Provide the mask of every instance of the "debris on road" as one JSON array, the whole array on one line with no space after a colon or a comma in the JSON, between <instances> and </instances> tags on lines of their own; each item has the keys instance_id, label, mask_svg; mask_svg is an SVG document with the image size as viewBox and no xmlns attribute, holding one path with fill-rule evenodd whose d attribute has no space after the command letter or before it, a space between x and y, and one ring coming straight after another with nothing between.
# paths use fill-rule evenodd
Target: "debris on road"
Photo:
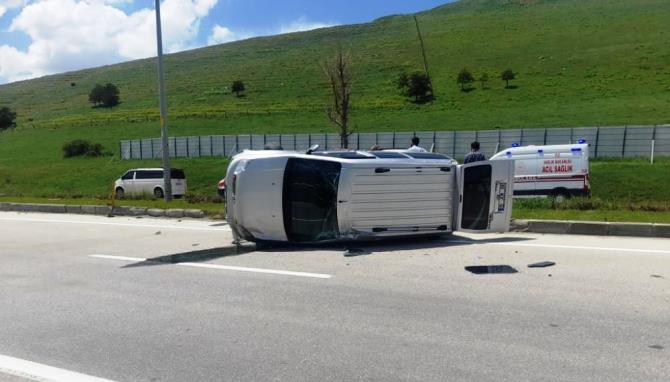
<instances>
[{"instance_id":1,"label":"debris on road","mask_svg":"<svg viewBox=\"0 0 670 382\"><path fill-rule=\"evenodd\" d=\"M543 268L553 266L557 263L550 261L542 261L544 262L540 262L529 264L528 267L531 268Z\"/></svg>"},{"instance_id":2,"label":"debris on road","mask_svg":"<svg viewBox=\"0 0 670 382\"><path fill-rule=\"evenodd\" d=\"M464 269L474 274L508 274L519 273L516 269L508 265L485 265L481 266L466 266Z\"/></svg>"},{"instance_id":3,"label":"debris on road","mask_svg":"<svg viewBox=\"0 0 670 382\"><path fill-rule=\"evenodd\" d=\"M358 248L347 248L344 253L345 258L346 257L350 257L361 256L370 255L371 253L362 249Z\"/></svg>"},{"instance_id":4,"label":"debris on road","mask_svg":"<svg viewBox=\"0 0 670 382\"><path fill-rule=\"evenodd\" d=\"M155 231L155 235L161 235L162 232L161 231L157 231L156 233Z\"/></svg>"},{"instance_id":5,"label":"debris on road","mask_svg":"<svg viewBox=\"0 0 670 382\"><path fill-rule=\"evenodd\" d=\"M650 277L655 278L659 278L663 279L664 277L661 275L652 274L651 276L650 274Z\"/></svg>"},{"instance_id":6,"label":"debris on road","mask_svg":"<svg viewBox=\"0 0 670 382\"><path fill-rule=\"evenodd\" d=\"M650 345L649 348L657 350L663 350L664 348L663 346L659 345Z\"/></svg>"}]
</instances>

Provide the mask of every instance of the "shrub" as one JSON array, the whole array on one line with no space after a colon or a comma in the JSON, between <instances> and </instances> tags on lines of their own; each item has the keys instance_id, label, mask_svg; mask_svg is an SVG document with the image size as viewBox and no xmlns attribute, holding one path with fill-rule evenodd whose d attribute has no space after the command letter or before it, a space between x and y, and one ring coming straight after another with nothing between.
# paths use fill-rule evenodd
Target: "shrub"
<instances>
[{"instance_id":1,"label":"shrub","mask_svg":"<svg viewBox=\"0 0 670 382\"><path fill-rule=\"evenodd\" d=\"M102 150L103 148L101 144L97 143L90 142L86 140L75 140L68 142L63 145L63 154L64 158L68 158L72 157L81 156L97 157L103 155Z\"/></svg>"}]
</instances>

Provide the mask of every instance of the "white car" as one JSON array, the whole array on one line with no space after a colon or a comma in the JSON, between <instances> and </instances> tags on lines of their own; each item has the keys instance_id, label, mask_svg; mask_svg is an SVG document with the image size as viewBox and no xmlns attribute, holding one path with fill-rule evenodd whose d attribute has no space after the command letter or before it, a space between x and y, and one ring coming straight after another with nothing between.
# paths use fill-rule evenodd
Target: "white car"
<instances>
[{"instance_id":1,"label":"white car","mask_svg":"<svg viewBox=\"0 0 670 382\"><path fill-rule=\"evenodd\" d=\"M356 151L314 152L314 148L306 153L282 151L245 151L235 156L229 165L226 180L227 220L232 229L235 241L311 243L345 240L365 240L388 237L447 234L457 230L473 232L503 232L509 230L511 216L514 175L513 161L479 162L466 165L456 165L452 159L442 154L379 151L367 152Z\"/></svg>"},{"instance_id":2,"label":"white car","mask_svg":"<svg viewBox=\"0 0 670 382\"><path fill-rule=\"evenodd\" d=\"M515 165L515 184L514 195L521 197L552 197L559 201L572 196L588 196L590 192L589 161L589 149L586 143L578 144L512 147L502 151L489 158L493 161L513 161Z\"/></svg>"},{"instance_id":3,"label":"white car","mask_svg":"<svg viewBox=\"0 0 670 382\"><path fill-rule=\"evenodd\" d=\"M121 199L127 196L138 196L151 195L156 198L164 198L165 183L163 178L164 174L162 168L140 168L129 170L123 175L115 181L114 190L117 198ZM171 178L172 192L173 196L178 197L185 195L187 188L187 184L184 170L171 168Z\"/></svg>"}]
</instances>

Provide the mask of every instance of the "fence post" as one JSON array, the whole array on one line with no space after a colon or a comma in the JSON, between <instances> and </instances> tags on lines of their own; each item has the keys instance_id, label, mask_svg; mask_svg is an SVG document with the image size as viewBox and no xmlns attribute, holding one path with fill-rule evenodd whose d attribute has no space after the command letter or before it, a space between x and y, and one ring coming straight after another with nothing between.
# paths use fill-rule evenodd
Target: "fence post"
<instances>
[{"instance_id":1,"label":"fence post","mask_svg":"<svg viewBox=\"0 0 670 382\"><path fill-rule=\"evenodd\" d=\"M187 153L186 153L187 155L186 156L187 158L190 157L190 146L189 141L190 141L189 137L186 137L186 147Z\"/></svg>"},{"instance_id":2,"label":"fence post","mask_svg":"<svg viewBox=\"0 0 670 382\"><path fill-rule=\"evenodd\" d=\"M395 149L396 143L396 133L397 132L393 131L392 142L392 149Z\"/></svg>"},{"instance_id":3,"label":"fence post","mask_svg":"<svg viewBox=\"0 0 670 382\"><path fill-rule=\"evenodd\" d=\"M453 136L452 153L452 157L455 158L456 156L456 132L454 129L452 136Z\"/></svg>"},{"instance_id":4,"label":"fence post","mask_svg":"<svg viewBox=\"0 0 670 382\"><path fill-rule=\"evenodd\" d=\"M176 137L173 137L173 144L174 156L176 159L177 155L177 150ZM168 156L170 156L170 154L172 153L168 152ZM168 151L170 151L169 146L168 147Z\"/></svg>"},{"instance_id":5,"label":"fence post","mask_svg":"<svg viewBox=\"0 0 670 382\"><path fill-rule=\"evenodd\" d=\"M624 132L622 145L621 158L624 158L625 154L626 143L627 137L627 126L624 126Z\"/></svg>"},{"instance_id":6,"label":"fence post","mask_svg":"<svg viewBox=\"0 0 670 382\"><path fill-rule=\"evenodd\" d=\"M140 159L144 159L142 144L142 139L139 140L140 155Z\"/></svg>"},{"instance_id":7,"label":"fence post","mask_svg":"<svg viewBox=\"0 0 670 382\"><path fill-rule=\"evenodd\" d=\"M523 146L524 135L524 131L526 130L522 129L521 128L520 136L520 140L519 145L522 146Z\"/></svg>"},{"instance_id":8,"label":"fence post","mask_svg":"<svg viewBox=\"0 0 670 382\"><path fill-rule=\"evenodd\" d=\"M595 148L595 153L594 157L596 158L598 157L599 139L599 131L600 127L596 127L596 131Z\"/></svg>"},{"instance_id":9,"label":"fence post","mask_svg":"<svg viewBox=\"0 0 670 382\"><path fill-rule=\"evenodd\" d=\"M210 135L209 137L210 143L210 157L214 157L213 144L213 136Z\"/></svg>"},{"instance_id":10,"label":"fence post","mask_svg":"<svg viewBox=\"0 0 670 382\"><path fill-rule=\"evenodd\" d=\"M328 134L326 133L324 133L324 140L325 150L328 150Z\"/></svg>"},{"instance_id":11,"label":"fence post","mask_svg":"<svg viewBox=\"0 0 670 382\"><path fill-rule=\"evenodd\" d=\"M656 127L656 125L654 125L652 132L651 148L651 152L650 161L653 166L654 163L655 145Z\"/></svg>"},{"instance_id":12,"label":"fence post","mask_svg":"<svg viewBox=\"0 0 670 382\"><path fill-rule=\"evenodd\" d=\"M201 146L202 146L201 142L201 138L199 135L198 140L198 157L201 157L202 156L201 151Z\"/></svg>"},{"instance_id":13,"label":"fence post","mask_svg":"<svg viewBox=\"0 0 670 382\"><path fill-rule=\"evenodd\" d=\"M222 143L223 147L222 153L223 151L223 157L226 157L226 136L224 135L222 135Z\"/></svg>"},{"instance_id":14,"label":"fence post","mask_svg":"<svg viewBox=\"0 0 670 382\"><path fill-rule=\"evenodd\" d=\"M154 151L154 139L152 139L150 140L151 146L150 144L151 148L151 157L152 159L155 158Z\"/></svg>"},{"instance_id":15,"label":"fence post","mask_svg":"<svg viewBox=\"0 0 670 382\"><path fill-rule=\"evenodd\" d=\"M359 150L360 150L360 133L358 133L357 136L357 140L356 149Z\"/></svg>"},{"instance_id":16,"label":"fence post","mask_svg":"<svg viewBox=\"0 0 670 382\"><path fill-rule=\"evenodd\" d=\"M433 134L433 147L434 149L437 145L436 138L436 131L434 131Z\"/></svg>"},{"instance_id":17,"label":"fence post","mask_svg":"<svg viewBox=\"0 0 670 382\"><path fill-rule=\"evenodd\" d=\"M544 128L544 145L547 145L547 130L548 129Z\"/></svg>"},{"instance_id":18,"label":"fence post","mask_svg":"<svg viewBox=\"0 0 670 382\"><path fill-rule=\"evenodd\" d=\"M119 144L119 150L120 158L121 160L125 159L123 157L123 152L122 147L123 147L122 145L123 141L120 141Z\"/></svg>"},{"instance_id":19,"label":"fence post","mask_svg":"<svg viewBox=\"0 0 670 382\"><path fill-rule=\"evenodd\" d=\"M574 128L570 128L570 140L568 144L572 144L574 139Z\"/></svg>"}]
</instances>

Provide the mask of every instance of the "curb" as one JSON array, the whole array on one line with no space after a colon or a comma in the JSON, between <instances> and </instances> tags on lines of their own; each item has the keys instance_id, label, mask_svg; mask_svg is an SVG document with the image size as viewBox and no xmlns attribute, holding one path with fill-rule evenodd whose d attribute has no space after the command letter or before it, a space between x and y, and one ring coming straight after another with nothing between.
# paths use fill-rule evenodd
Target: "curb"
<instances>
[{"instance_id":1,"label":"curb","mask_svg":"<svg viewBox=\"0 0 670 382\"><path fill-rule=\"evenodd\" d=\"M591 235L604 236L650 237L662 238L670 238L670 224L640 223L595 222L583 221L530 220L518 220L516 219L512 221L511 231L553 234Z\"/></svg>"},{"instance_id":2,"label":"curb","mask_svg":"<svg viewBox=\"0 0 670 382\"><path fill-rule=\"evenodd\" d=\"M180 218L194 218L198 219L206 217L205 211L197 209L165 209L125 206L83 205L41 204L15 203L0 202L0 211L52 213L97 215L110 217L115 216L144 216L157 217Z\"/></svg>"}]
</instances>

